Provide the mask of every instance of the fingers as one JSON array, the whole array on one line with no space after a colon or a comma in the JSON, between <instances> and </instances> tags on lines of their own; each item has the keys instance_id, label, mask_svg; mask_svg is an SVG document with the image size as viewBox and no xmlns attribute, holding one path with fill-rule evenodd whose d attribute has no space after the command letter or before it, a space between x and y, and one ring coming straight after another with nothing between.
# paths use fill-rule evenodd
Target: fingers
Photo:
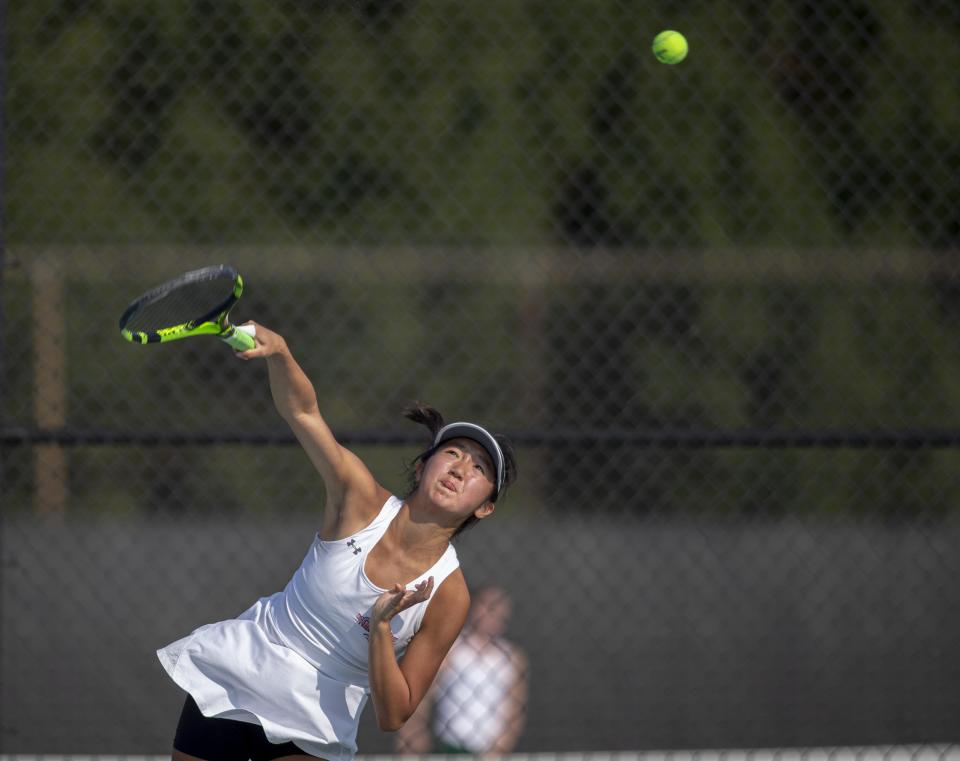
<instances>
[{"instance_id":1,"label":"fingers","mask_svg":"<svg viewBox=\"0 0 960 761\"><path fill-rule=\"evenodd\" d=\"M378 603L383 613L388 620L398 613L414 605L425 601L429 599L434 588L434 576L415 585L414 589L408 590L398 582L380 596Z\"/></svg>"},{"instance_id":2,"label":"fingers","mask_svg":"<svg viewBox=\"0 0 960 761\"><path fill-rule=\"evenodd\" d=\"M254 330L252 337L255 343L254 347L248 350L235 352L235 356L243 360L255 359L268 356L270 353L270 348L268 338L270 332L261 325L251 320L241 323L240 327L251 326Z\"/></svg>"},{"instance_id":3,"label":"fingers","mask_svg":"<svg viewBox=\"0 0 960 761\"><path fill-rule=\"evenodd\" d=\"M432 576L416 585L413 591L409 593L409 604L412 605L428 600L432 593L434 585L434 579Z\"/></svg>"},{"instance_id":4,"label":"fingers","mask_svg":"<svg viewBox=\"0 0 960 761\"><path fill-rule=\"evenodd\" d=\"M254 359L268 356L269 353L267 349L261 346L257 346L245 351L235 352L235 354L239 359L246 360Z\"/></svg>"}]
</instances>

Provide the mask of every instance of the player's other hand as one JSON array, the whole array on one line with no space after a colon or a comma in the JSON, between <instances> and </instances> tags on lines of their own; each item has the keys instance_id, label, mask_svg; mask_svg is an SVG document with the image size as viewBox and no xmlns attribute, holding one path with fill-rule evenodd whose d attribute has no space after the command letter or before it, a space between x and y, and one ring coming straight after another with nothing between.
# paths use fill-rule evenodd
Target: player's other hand
<instances>
[{"instance_id":1,"label":"player's other hand","mask_svg":"<svg viewBox=\"0 0 960 761\"><path fill-rule=\"evenodd\" d=\"M418 583L413 590L408 590L398 583L391 589L380 595L372 607L370 617L372 625L379 622L388 622L396 615L402 611L414 605L429 600L434 587L434 577L432 576L425 581Z\"/></svg>"},{"instance_id":2,"label":"player's other hand","mask_svg":"<svg viewBox=\"0 0 960 761\"><path fill-rule=\"evenodd\" d=\"M277 333L253 321L247 321L242 325L255 327L254 340L256 344L254 348L241 352L236 352L237 357L244 360L269 357L273 355L283 353L288 351L284 338Z\"/></svg>"}]
</instances>

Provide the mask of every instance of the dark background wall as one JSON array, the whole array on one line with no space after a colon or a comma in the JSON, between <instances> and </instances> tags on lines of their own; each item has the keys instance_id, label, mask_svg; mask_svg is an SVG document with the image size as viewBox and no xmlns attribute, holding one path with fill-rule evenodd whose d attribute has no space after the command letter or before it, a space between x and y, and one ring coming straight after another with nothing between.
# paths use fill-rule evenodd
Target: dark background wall
<instances>
[{"instance_id":1,"label":"dark background wall","mask_svg":"<svg viewBox=\"0 0 960 761\"><path fill-rule=\"evenodd\" d=\"M511 520L508 515L465 534L459 552L470 582L502 584L516 603L509 635L527 651L531 666L529 720L520 751L888 745L955 741L960 661L954 644L960 621L957 525L893 526L868 520L833 523L795 519L738 524L707 519L660 520L563 518L541 521ZM39 526L27 520L9 521L4 528L3 637L2 667L4 747L7 752L162 754L168 751L183 695L160 669L153 650L204 623L238 614L259 596L281 589L312 539L315 521L303 515L284 521L210 518L204 521L68 521L59 526ZM369 706L359 742L363 753L391 752L391 738L377 731Z\"/></svg>"}]
</instances>

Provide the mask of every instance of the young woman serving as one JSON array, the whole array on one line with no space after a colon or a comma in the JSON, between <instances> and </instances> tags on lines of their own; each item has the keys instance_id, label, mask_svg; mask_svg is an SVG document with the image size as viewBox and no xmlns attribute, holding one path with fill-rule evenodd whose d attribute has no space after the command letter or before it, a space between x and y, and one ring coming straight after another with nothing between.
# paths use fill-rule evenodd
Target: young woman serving
<instances>
[{"instance_id":1,"label":"young woman serving","mask_svg":"<svg viewBox=\"0 0 960 761\"><path fill-rule=\"evenodd\" d=\"M462 422L446 425L437 411L421 405L407 412L407 417L430 428L433 444L416 459L411 492L401 499L380 485L360 459L337 442L320 413L314 388L280 335L256 324L256 347L237 356L243 359L266 358L273 400L326 484L326 505L321 528L298 570L282 592L261 599L237 618L207 625L158 651L161 662L174 681L188 692L174 741L173 761L199 758L208 761L259 761L298 756L344 761L355 755L357 727L362 709L371 696L380 729L398 730L415 711L465 622L470 600L451 539L466 527L493 514L498 497L515 476L515 462L509 442L478 425Z\"/></svg>"}]
</instances>

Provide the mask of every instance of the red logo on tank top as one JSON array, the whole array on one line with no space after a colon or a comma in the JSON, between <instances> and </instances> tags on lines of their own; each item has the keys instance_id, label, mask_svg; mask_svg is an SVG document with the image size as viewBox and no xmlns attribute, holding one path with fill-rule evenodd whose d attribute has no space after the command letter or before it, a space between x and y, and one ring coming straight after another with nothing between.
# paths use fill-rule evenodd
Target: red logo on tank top
<instances>
[{"instance_id":1,"label":"red logo on tank top","mask_svg":"<svg viewBox=\"0 0 960 761\"><path fill-rule=\"evenodd\" d=\"M355 617L356 622L364 631L364 637L369 638L370 624L369 617L359 613ZM397 643L398 639L395 635L391 635L393 643Z\"/></svg>"}]
</instances>

